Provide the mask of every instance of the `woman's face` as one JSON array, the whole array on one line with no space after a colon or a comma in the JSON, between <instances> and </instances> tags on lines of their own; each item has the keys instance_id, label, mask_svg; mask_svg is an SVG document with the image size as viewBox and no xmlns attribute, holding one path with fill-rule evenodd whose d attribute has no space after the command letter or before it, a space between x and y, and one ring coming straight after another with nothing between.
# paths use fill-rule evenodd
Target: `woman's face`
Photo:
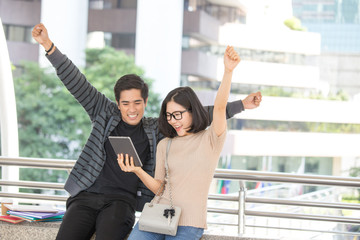
<instances>
[{"instance_id":1,"label":"woman's face","mask_svg":"<svg viewBox=\"0 0 360 240\"><path fill-rule=\"evenodd\" d=\"M179 137L180 136L185 136L193 133L191 133L186 132L191 128L192 122L192 114L183 106L173 101L171 101L167 103L166 108L167 121L176 131Z\"/></svg>"}]
</instances>

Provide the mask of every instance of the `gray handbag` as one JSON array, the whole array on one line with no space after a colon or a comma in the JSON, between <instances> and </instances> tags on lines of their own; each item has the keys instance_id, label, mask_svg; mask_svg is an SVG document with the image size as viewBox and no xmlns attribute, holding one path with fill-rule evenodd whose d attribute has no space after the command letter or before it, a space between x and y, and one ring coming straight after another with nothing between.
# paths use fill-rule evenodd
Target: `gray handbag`
<instances>
[{"instance_id":1,"label":"gray handbag","mask_svg":"<svg viewBox=\"0 0 360 240\"><path fill-rule=\"evenodd\" d=\"M150 203L146 203L139 219L139 230L145 231L175 236L177 232L178 224L180 218L181 212L181 208L179 207L173 206L171 190L170 179L168 167L168 154L171 143L171 139L169 139L166 152L165 167L165 179L155 196ZM160 189L162 189L166 181L168 183L170 196L170 205L163 204L159 204L160 199L164 191L164 190L159 194ZM155 204L154 202L157 197L157 201Z\"/></svg>"}]
</instances>

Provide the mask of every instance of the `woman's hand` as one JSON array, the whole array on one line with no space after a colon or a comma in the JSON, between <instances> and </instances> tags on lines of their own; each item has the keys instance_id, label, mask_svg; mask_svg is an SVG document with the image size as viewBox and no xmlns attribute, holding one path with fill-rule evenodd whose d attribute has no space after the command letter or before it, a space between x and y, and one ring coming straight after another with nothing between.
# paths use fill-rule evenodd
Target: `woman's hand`
<instances>
[{"instance_id":1,"label":"woman's hand","mask_svg":"<svg viewBox=\"0 0 360 240\"><path fill-rule=\"evenodd\" d=\"M142 168L140 167L136 167L134 164L133 157L130 157L130 160L128 155L127 153L124 158L124 155L125 154L120 153L122 154L118 154L118 159L117 157L118 163L119 165L122 170L122 171L127 172L131 172L135 173L139 171ZM125 162L124 160L125 158Z\"/></svg>"},{"instance_id":2,"label":"woman's hand","mask_svg":"<svg viewBox=\"0 0 360 240\"><path fill-rule=\"evenodd\" d=\"M117 158L120 168L125 172L132 172L136 174L145 185L149 189L154 193L156 194L160 187L162 182L159 180L154 179L154 178L144 171L141 167L137 167L135 166L133 161L133 157L129 157L127 153L124 157L124 154L118 154L118 158Z\"/></svg>"},{"instance_id":3,"label":"woman's hand","mask_svg":"<svg viewBox=\"0 0 360 240\"><path fill-rule=\"evenodd\" d=\"M232 46L227 46L224 56L224 60L225 70L226 71L232 72L241 60L237 52L236 52Z\"/></svg>"},{"instance_id":4,"label":"woman's hand","mask_svg":"<svg viewBox=\"0 0 360 240\"><path fill-rule=\"evenodd\" d=\"M227 126L226 121L226 107L230 92L232 76L233 71L240 61L240 57L232 46L228 46L224 54L224 74L215 99L214 105L213 120L212 124L215 132L218 137L225 131Z\"/></svg>"}]
</instances>

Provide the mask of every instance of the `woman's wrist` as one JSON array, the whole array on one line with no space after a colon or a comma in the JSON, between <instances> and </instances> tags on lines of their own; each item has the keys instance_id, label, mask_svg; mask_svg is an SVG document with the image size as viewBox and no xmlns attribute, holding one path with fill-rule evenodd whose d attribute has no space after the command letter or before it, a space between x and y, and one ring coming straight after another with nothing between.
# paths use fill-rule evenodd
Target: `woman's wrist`
<instances>
[{"instance_id":1,"label":"woman's wrist","mask_svg":"<svg viewBox=\"0 0 360 240\"><path fill-rule=\"evenodd\" d=\"M225 67L224 69L224 73L230 73L230 75L233 71L233 69L230 69Z\"/></svg>"}]
</instances>

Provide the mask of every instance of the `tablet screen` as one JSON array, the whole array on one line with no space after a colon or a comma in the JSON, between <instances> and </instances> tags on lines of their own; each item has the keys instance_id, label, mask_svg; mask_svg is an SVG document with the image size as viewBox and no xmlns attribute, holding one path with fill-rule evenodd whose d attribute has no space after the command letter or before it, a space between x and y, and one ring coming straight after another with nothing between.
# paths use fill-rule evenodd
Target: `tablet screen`
<instances>
[{"instance_id":1,"label":"tablet screen","mask_svg":"<svg viewBox=\"0 0 360 240\"><path fill-rule=\"evenodd\" d=\"M135 166L142 167L143 165L140 159L134 146L130 137L120 136L109 136L109 140L114 151L116 155L119 154L123 153L124 155L128 153L129 157L133 157Z\"/></svg>"}]
</instances>

